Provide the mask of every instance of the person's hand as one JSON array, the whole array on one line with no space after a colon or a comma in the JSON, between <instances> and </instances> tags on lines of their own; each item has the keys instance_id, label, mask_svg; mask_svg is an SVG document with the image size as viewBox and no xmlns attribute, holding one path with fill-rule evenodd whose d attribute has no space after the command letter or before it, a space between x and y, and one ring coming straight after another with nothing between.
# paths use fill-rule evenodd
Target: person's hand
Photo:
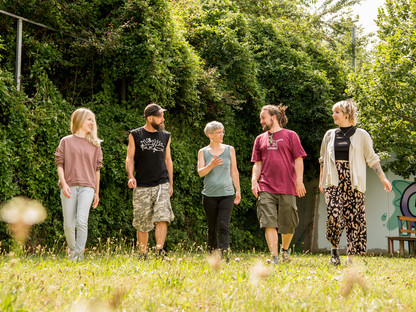
<instances>
[{"instance_id":1,"label":"person's hand","mask_svg":"<svg viewBox=\"0 0 416 312\"><path fill-rule=\"evenodd\" d=\"M213 156L209 164L210 166L215 167L223 164L223 160L218 156Z\"/></svg>"},{"instance_id":2,"label":"person's hand","mask_svg":"<svg viewBox=\"0 0 416 312\"><path fill-rule=\"evenodd\" d=\"M70 188L66 183L62 185L62 188L63 194L66 198L70 198L71 196L70 197L71 192Z\"/></svg>"},{"instance_id":3,"label":"person's hand","mask_svg":"<svg viewBox=\"0 0 416 312\"><path fill-rule=\"evenodd\" d=\"M306 192L305 186L304 186L303 182L299 181L296 181L296 192L298 196L298 197L302 197L305 196Z\"/></svg>"},{"instance_id":4,"label":"person's hand","mask_svg":"<svg viewBox=\"0 0 416 312\"><path fill-rule=\"evenodd\" d=\"M258 197L258 193L261 191L260 188L260 187L257 181L252 181L252 185L251 189L253 194L256 198Z\"/></svg>"},{"instance_id":5,"label":"person's hand","mask_svg":"<svg viewBox=\"0 0 416 312\"><path fill-rule=\"evenodd\" d=\"M172 197L173 193L173 186L170 186L170 197Z\"/></svg>"},{"instance_id":6,"label":"person's hand","mask_svg":"<svg viewBox=\"0 0 416 312\"><path fill-rule=\"evenodd\" d=\"M323 189L321 185L319 185L319 189L322 194L325 194L325 190Z\"/></svg>"},{"instance_id":7,"label":"person's hand","mask_svg":"<svg viewBox=\"0 0 416 312\"><path fill-rule=\"evenodd\" d=\"M387 192L390 192L392 190L392 186L391 184L387 178L384 178L380 181L382 182L384 186L384 190Z\"/></svg>"},{"instance_id":8,"label":"person's hand","mask_svg":"<svg viewBox=\"0 0 416 312\"><path fill-rule=\"evenodd\" d=\"M132 178L128 180L128 187L131 188L135 188L137 187L137 183L135 178Z\"/></svg>"},{"instance_id":9,"label":"person's hand","mask_svg":"<svg viewBox=\"0 0 416 312\"><path fill-rule=\"evenodd\" d=\"M94 194L94 200L92 208L93 207L94 210L98 205L99 201L99 194L97 193Z\"/></svg>"},{"instance_id":10,"label":"person's hand","mask_svg":"<svg viewBox=\"0 0 416 312\"><path fill-rule=\"evenodd\" d=\"M240 191L237 191L235 195L234 204L237 205L240 203L241 199L241 195Z\"/></svg>"}]
</instances>

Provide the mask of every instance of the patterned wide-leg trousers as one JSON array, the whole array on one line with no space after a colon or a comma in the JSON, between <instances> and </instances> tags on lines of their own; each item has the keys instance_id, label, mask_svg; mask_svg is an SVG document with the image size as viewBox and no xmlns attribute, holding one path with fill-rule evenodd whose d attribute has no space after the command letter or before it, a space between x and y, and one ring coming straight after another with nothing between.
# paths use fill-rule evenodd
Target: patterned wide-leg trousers
<instances>
[{"instance_id":1,"label":"patterned wide-leg trousers","mask_svg":"<svg viewBox=\"0 0 416 312\"><path fill-rule=\"evenodd\" d=\"M347 245L347 255L358 255L366 253L367 238L367 234L365 214L365 194L352 188L351 183L349 161L337 161L336 164L339 180L338 187L332 186L325 189L325 199L327 210L326 237L333 247L338 247L343 230L346 229Z\"/></svg>"}]
</instances>

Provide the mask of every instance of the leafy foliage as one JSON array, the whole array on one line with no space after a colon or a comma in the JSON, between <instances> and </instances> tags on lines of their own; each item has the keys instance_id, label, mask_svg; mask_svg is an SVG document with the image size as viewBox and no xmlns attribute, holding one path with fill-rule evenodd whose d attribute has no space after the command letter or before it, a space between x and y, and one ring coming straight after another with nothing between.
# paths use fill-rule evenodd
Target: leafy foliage
<instances>
[{"instance_id":1,"label":"leafy foliage","mask_svg":"<svg viewBox=\"0 0 416 312\"><path fill-rule=\"evenodd\" d=\"M62 234L62 218L53 155L60 138L69 133L69 116L77 106L87 106L96 113L100 136L103 141L104 165L101 174L100 206L90 213L89 244L95 244L99 238L118 237L133 237L131 193L127 187L124 165L128 131L144 124L142 113L145 105L153 101L168 109L166 116L167 129L172 132L172 153L174 164L174 194L172 204L176 217L169 230L168 247L179 242L204 244L206 234L206 224L201 202L202 181L196 173L197 150L208 143L202 129L208 121L217 120L224 124L226 131L225 143L236 147L243 199L233 212L231 229L232 249L265 248L265 242L258 227L255 204L250 185L252 143L261 130L258 121L259 110L264 104L288 104L289 127L298 133L308 156L305 161L306 177L316 177L318 149L323 135L330 125L329 105L345 96L346 78L349 69L339 56L337 45L331 46L320 40L324 30L311 22L310 15L298 1L270 1L259 4L250 0L201 0L106 0L65 2L57 0L40 2L4 0L5 10L53 27L55 32L24 23L23 76L23 92L16 92L10 73L14 69L15 21L10 18L0 19L4 50L0 50L1 86L1 149L7 157L0 158L2 202L18 194L37 198L50 210L46 224L36 228L30 243L52 245ZM0 228L0 239L7 237L4 228Z\"/></svg>"},{"instance_id":2,"label":"leafy foliage","mask_svg":"<svg viewBox=\"0 0 416 312\"><path fill-rule=\"evenodd\" d=\"M380 42L376 47L374 53L374 64L365 66L358 74L351 77L351 85L349 91L360 104L360 123L371 132L376 149L393 158L386 166L396 174L407 178L412 175L416 175L416 117L416 86L415 49L416 5L415 1L397 0L387 0L385 8L380 11L377 22L380 28L379 33Z\"/></svg>"}]
</instances>

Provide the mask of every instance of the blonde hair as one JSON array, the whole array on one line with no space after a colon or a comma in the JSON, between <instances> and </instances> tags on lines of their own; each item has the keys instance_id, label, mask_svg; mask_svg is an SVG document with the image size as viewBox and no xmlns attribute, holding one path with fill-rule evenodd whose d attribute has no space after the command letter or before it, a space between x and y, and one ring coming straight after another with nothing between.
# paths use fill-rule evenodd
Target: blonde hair
<instances>
[{"instance_id":1,"label":"blonde hair","mask_svg":"<svg viewBox=\"0 0 416 312\"><path fill-rule=\"evenodd\" d=\"M336 103L333 105L333 109L338 108L342 111L341 112L348 115L349 120L353 126L355 126L357 122L357 108L356 104L353 100L349 99L348 100L340 101Z\"/></svg>"},{"instance_id":2,"label":"blonde hair","mask_svg":"<svg viewBox=\"0 0 416 312\"><path fill-rule=\"evenodd\" d=\"M287 108L287 106L284 106L281 102L278 106L274 105L267 105L262 107L261 110L264 111L264 110L268 112L271 116L275 115L280 127L282 127L286 125L288 121L288 119L285 113L285 111Z\"/></svg>"},{"instance_id":3,"label":"blonde hair","mask_svg":"<svg viewBox=\"0 0 416 312\"><path fill-rule=\"evenodd\" d=\"M82 126L85 120L91 115L93 118L93 128L91 132L90 132L86 135L86 139L95 146L100 146L100 144L103 140L99 139L97 133L97 127L95 118L95 114L90 110L86 108L78 108L72 113L71 118L71 130L72 134L75 134Z\"/></svg>"}]
</instances>

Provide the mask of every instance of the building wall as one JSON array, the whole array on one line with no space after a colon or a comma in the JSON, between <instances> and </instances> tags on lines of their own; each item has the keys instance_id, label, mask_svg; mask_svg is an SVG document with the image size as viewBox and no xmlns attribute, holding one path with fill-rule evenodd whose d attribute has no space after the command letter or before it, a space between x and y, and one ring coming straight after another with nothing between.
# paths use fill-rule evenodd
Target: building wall
<instances>
[{"instance_id":1,"label":"building wall","mask_svg":"<svg viewBox=\"0 0 416 312\"><path fill-rule=\"evenodd\" d=\"M367 167L367 182L365 198L366 208L367 232L367 251L377 253L387 253L387 240L386 236L398 236L398 226L397 215L409 214L416 217L416 209L415 205L416 191L416 185L413 177L406 179L388 172L386 175L393 186L393 190L389 193L384 191L384 187L380 180L373 170ZM319 194L319 199L318 212L317 212L315 232L316 237L314 250L330 250L331 246L325 237L326 225L326 215L327 217L325 202L323 194ZM400 207L400 203L403 197L407 198L406 202L408 203L409 211L403 213ZM343 250L346 249L345 229L340 242L339 249Z\"/></svg>"}]
</instances>

